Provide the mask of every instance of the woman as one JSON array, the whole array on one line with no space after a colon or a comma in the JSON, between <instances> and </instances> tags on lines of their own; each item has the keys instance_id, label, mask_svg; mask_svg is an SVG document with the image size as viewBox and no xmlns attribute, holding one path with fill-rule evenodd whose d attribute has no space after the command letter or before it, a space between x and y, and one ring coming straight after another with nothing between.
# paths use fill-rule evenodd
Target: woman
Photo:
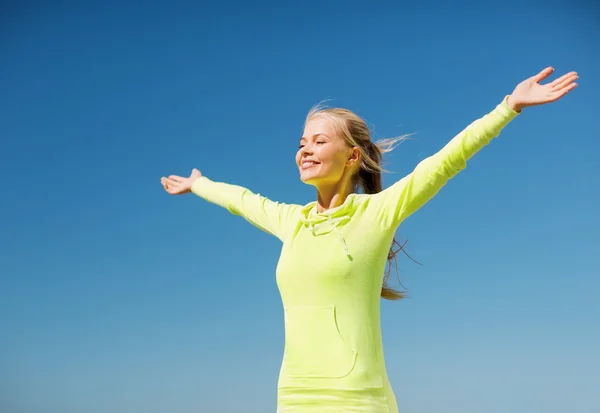
<instances>
[{"instance_id":1,"label":"woman","mask_svg":"<svg viewBox=\"0 0 600 413\"><path fill-rule=\"evenodd\" d=\"M381 154L391 148L390 142L379 146L371 142L368 127L361 118L347 110L315 108L308 114L296 159L302 181L317 188L317 200L304 206L277 203L241 187L212 181L194 169L189 177L172 176L160 178L164 189L171 195L191 192L244 218L257 227L279 238L283 244L276 272L277 282L284 306L285 322L285 346L278 384L278 412L309 413L357 412L370 413L397 412L397 405L385 368L380 327L380 296L390 299L402 298L402 294L387 287L384 277L386 261L394 255L390 249L397 229L401 222L431 199L450 179L466 166L466 161L498 135L502 129L525 108L558 100L576 87L577 73L571 72L548 84L539 84L554 71L547 68L538 74L522 82L490 113L471 124L436 154L420 162L413 172L385 190L381 186Z\"/></svg>"}]
</instances>

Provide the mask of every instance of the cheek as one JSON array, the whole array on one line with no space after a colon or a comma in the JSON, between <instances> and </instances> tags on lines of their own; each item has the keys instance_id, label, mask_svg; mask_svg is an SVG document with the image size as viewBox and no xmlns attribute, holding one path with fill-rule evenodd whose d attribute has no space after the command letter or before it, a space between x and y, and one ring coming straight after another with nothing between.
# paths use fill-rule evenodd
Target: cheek
<instances>
[{"instance_id":1,"label":"cheek","mask_svg":"<svg viewBox=\"0 0 600 413\"><path fill-rule=\"evenodd\" d=\"M346 161L345 154L337 150L330 149L323 152L320 156L321 161L328 171L336 173L340 173L344 170Z\"/></svg>"}]
</instances>

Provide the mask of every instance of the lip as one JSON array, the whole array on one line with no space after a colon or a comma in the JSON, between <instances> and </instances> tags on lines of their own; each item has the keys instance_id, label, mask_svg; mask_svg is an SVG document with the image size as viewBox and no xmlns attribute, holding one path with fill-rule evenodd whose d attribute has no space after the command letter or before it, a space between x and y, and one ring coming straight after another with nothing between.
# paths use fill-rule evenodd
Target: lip
<instances>
[{"instance_id":1,"label":"lip","mask_svg":"<svg viewBox=\"0 0 600 413\"><path fill-rule=\"evenodd\" d=\"M319 162L313 160L307 159L305 159L301 161L300 166L302 170L305 170L320 164Z\"/></svg>"}]
</instances>

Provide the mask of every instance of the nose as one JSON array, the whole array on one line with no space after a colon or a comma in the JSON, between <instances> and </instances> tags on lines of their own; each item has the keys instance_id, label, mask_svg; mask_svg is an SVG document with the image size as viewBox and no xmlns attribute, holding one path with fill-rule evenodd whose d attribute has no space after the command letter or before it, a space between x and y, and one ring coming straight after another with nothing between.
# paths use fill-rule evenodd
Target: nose
<instances>
[{"instance_id":1,"label":"nose","mask_svg":"<svg viewBox=\"0 0 600 413\"><path fill-rule=\"evenodd\" d=\"M312 147L308 144L305 144L301 149L301 153L304 157L304 155L309 155L313 153Z\"/></svg>"}]
</instances>

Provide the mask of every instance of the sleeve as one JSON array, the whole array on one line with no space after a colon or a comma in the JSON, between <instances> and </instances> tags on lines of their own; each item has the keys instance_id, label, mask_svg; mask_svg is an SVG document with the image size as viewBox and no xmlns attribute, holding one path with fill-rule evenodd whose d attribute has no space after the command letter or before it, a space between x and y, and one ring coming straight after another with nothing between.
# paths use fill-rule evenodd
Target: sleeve
<instances>
[{"instance_id":1,"label":"sleeve","mask_svg":"<svg viewBox=\"0 0 600 413\"><path fill-rule=\"evenodd\" d=\"M421 161L411 173L383 191L373 196L381 218L386 226L397 226L405 219L424 205L439 192L442 187L453 177L466 167L466 163L472 156L498 136L503 128L519 114L507 105L508 95L493 111L472 123L451 140L445 147L435 154Z\"/></svg>"},{"instance_id":2,"label":"sleeve","mask_svg":"<svg viewBox=\"0 0 600 413\"><path fill-rule=\"evenodd\" d=\"M227 209L230 213L242 217L256 227L266 232L275 236L283 241L286 235L287 230L293 222L298 206L275 202L258 194L252 192L248 189L243 187L214 181L202 176L193 183L191 190L194 194L204 199L209 202Z\"/></svg>"}]
</instances>

